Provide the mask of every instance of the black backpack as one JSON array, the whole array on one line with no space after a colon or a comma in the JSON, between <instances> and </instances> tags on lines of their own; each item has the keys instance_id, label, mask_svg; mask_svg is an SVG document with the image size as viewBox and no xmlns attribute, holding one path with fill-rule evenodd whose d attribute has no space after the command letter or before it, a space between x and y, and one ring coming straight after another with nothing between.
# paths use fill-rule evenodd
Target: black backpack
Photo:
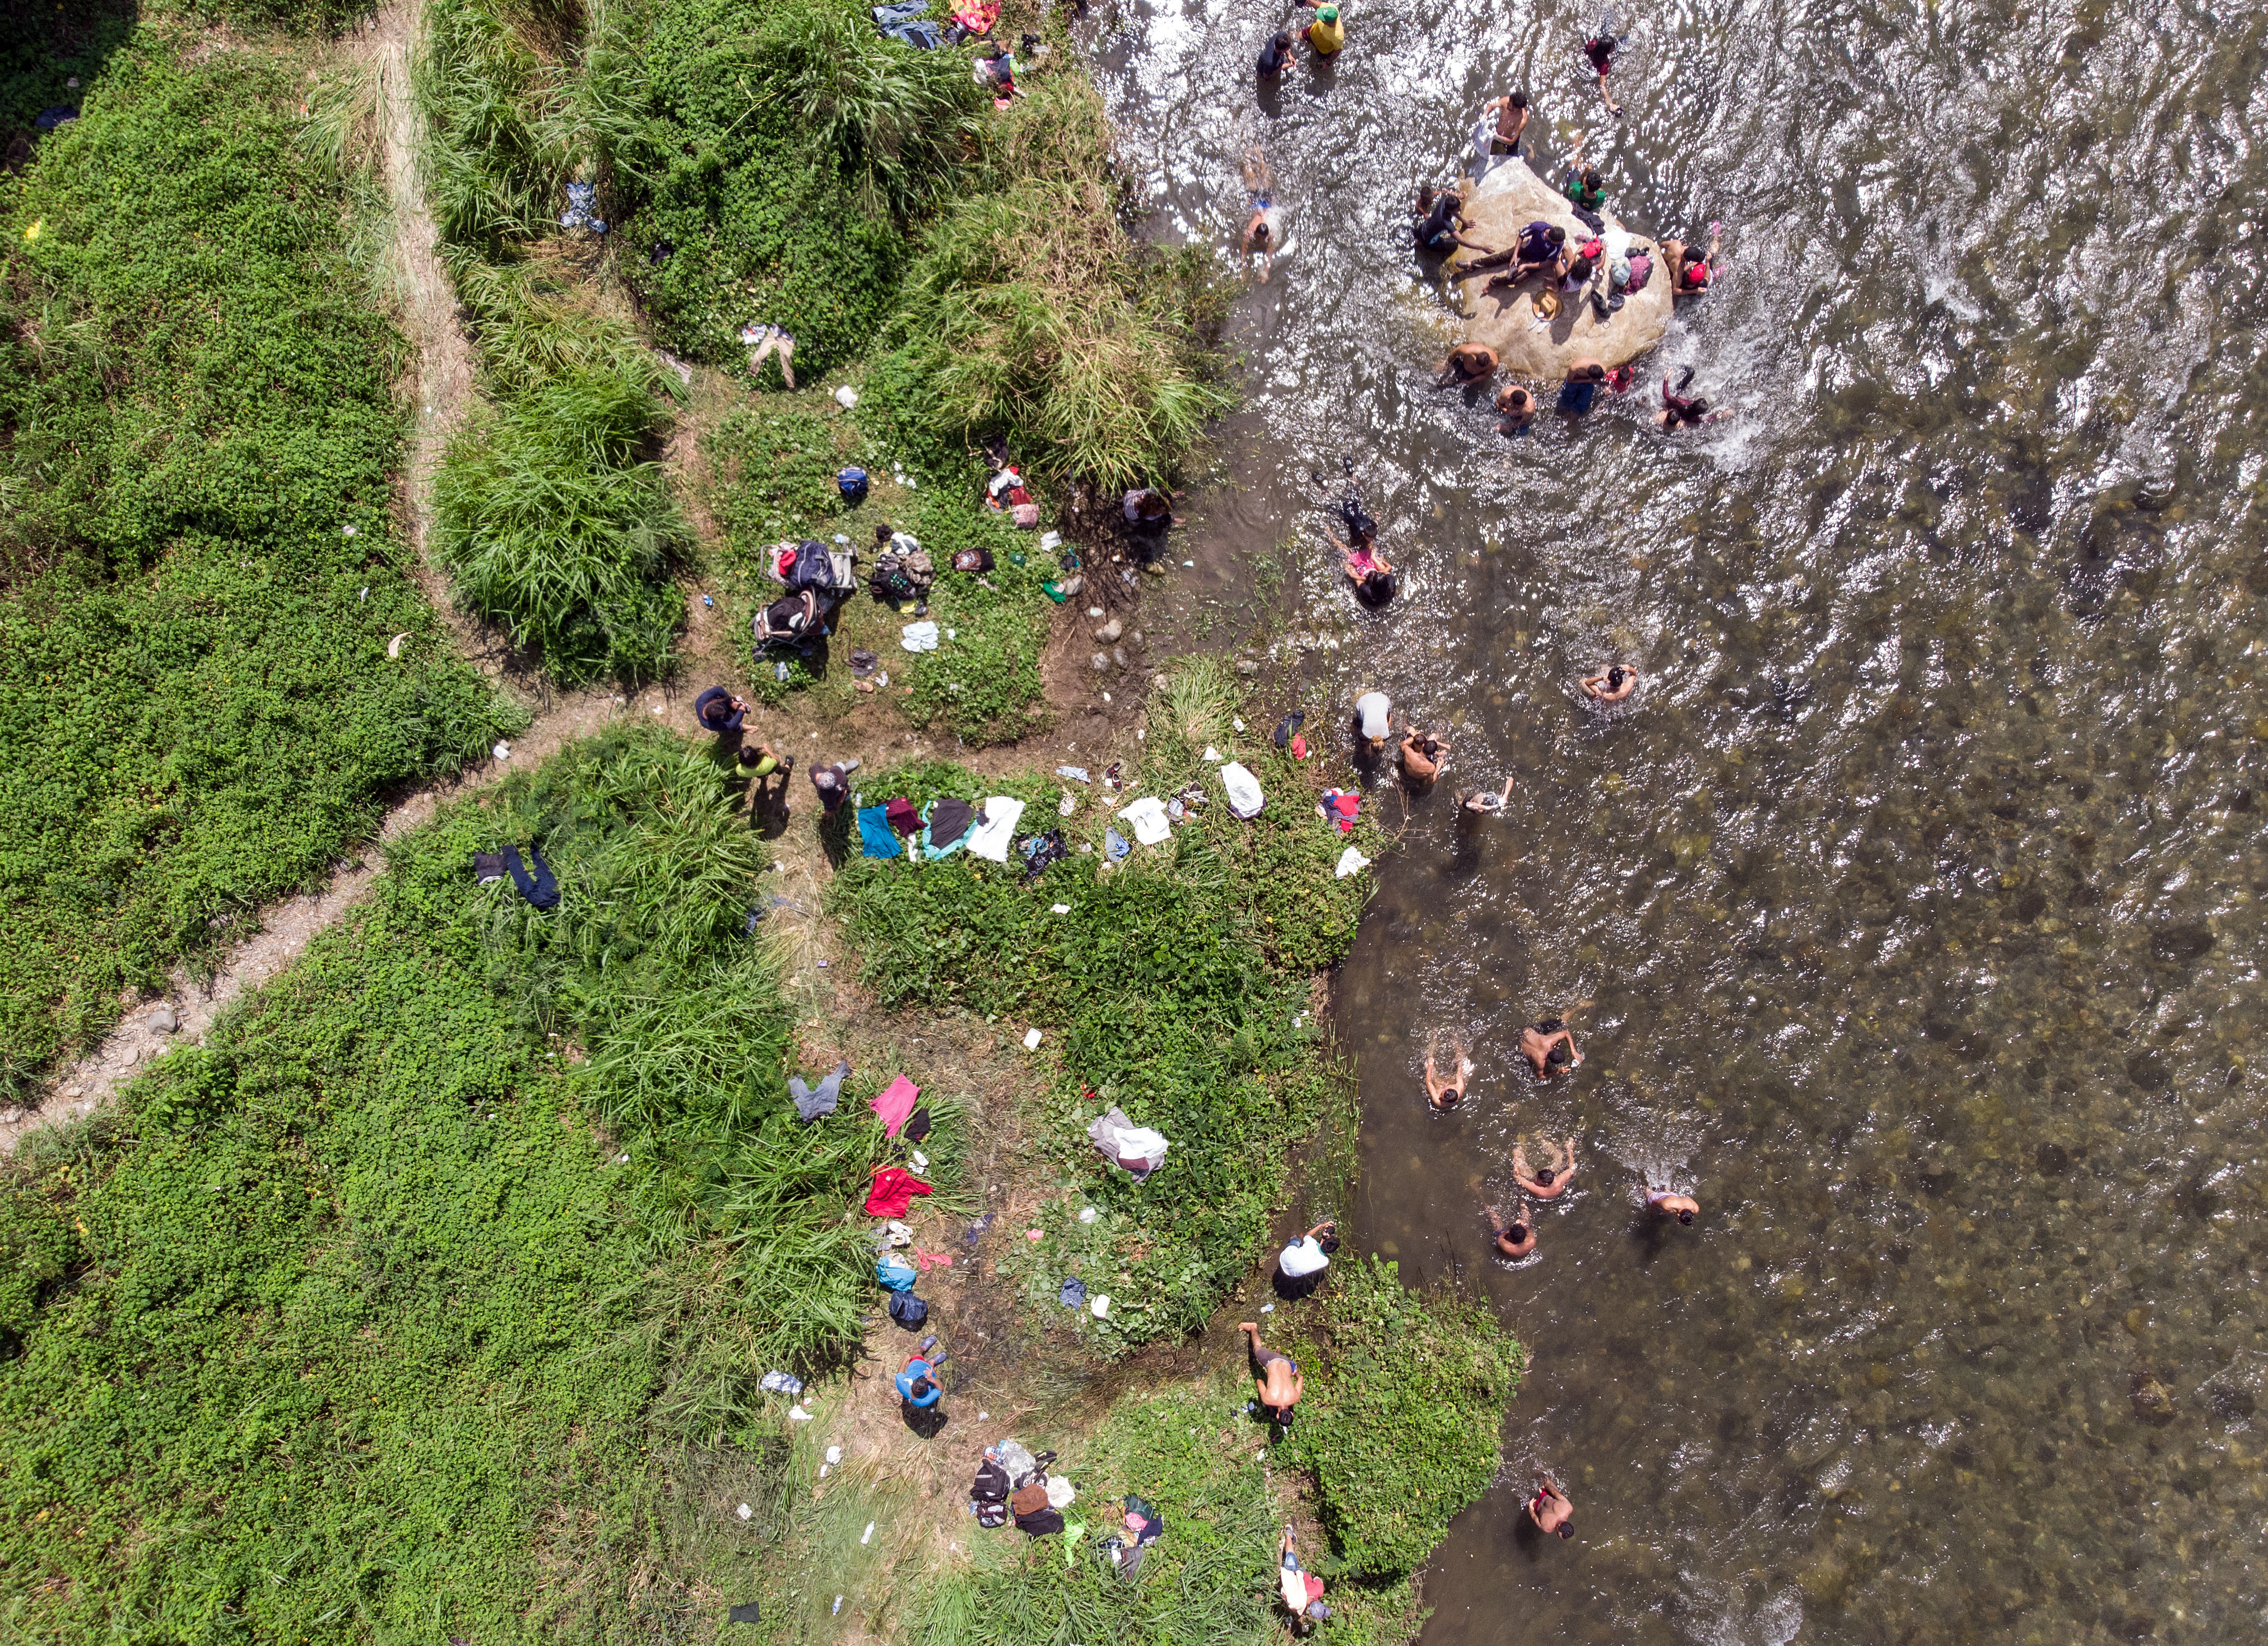
<instances>
[{"instance_id":1,"label":"black backpack","mask_svg":"<svg viewBox=\"0 0 2268 1646\"><path fill-rule=\"evenodd\" d=\"M988 1529L996 1529L1005 1524L1009 1517L1007 1501L1011 1483L1005 1467L989 1457L981 1460L971 1489L972 1505L980 1525Z\"/></svg>"},{"instance_id":2,"label":"black backpack","mask_svg":"<svg viewBox=\"0 0 2268 1646\"><path fill-rule=\"evenodd\" d=\"M886 602L899 602L916 599L920 593L917 584L908 572L902 557L892 551L886 551L878 557L869 578L869 587L876 600Z\"/></svg>"},{"instance_id":3,"label":"black backpack","mask_svg":"<svg viewBox=\"0 0 2268 1646\"><path fill-rule=\"evenodd\" d=\"M911 1331L925 1323L928 1312L928 1304L908 1291L891 1295L888 1305L889 1315L900 1326Z\"/></svg>"},{"instance_id":4,"label":"black backpack","mask_svg":"<svg viewBox=\"0 0 2268 1646\"><path fill-rule=\"evenodd\" d=\"M826 590L834 585L834 565L826 546L815 541L806 540L799 544L794 561L784 579L790 591Z\"/></svg>"}]
</instances>

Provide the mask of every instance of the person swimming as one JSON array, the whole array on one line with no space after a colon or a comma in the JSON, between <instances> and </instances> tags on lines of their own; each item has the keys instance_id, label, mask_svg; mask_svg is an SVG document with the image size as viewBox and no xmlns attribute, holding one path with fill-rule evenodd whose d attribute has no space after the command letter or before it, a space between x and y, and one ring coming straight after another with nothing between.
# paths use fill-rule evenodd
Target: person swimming
<instances>
[{"instance_id":1,"label":"person swimming","mask_svg":"<svg viewBox=\"0 0 2268 1646\"><path fill-rule=\"evenodd\" d=\"M1638 683L1637 672L1615 664L1602 674L1583 678L1580 683L1583 690L1596 701L1608 704L1622 702L1633 693Z\"/></svg>"},{"instance_id":2,"label":"person swimming","mask_svg":"<svg viewBox=\"0 0 2268 1646\"><path fill-rule=\"evenodd\" d=\"M1494 1249L1502 1256L1514 1259L1524 1258L1535 1251L1537 1242L1532 1222L1517 1216L1507 1222L1493 1207L1484 1207L1494 1231Z\"/></svg>"},{"instance_id":3,"label":"person swimming","mask_svg":"<svg viewBox=\"0 0 2268 1646\"><path fill-rule=\"evenodd\" d=\"M1525 1192L1540 1200L1555 1199L1565 1192L1571 1185L1576 1170L1573 1138L1571 1134L1563 1146L1561 1166L1556 1169L1549 1165L1538 1167L1532 1172L1528 1170L1524 1143L1515 1143L1512 1168L1515 1182Z\"/></svg>"},{"instance_id":4,"label":"person swimming","mask_svg":"<svg viewBox=\"0 0 2268 1646\"><path fill-rule=\"evenodd\" d=\"M1703 425L1732 416L1730 410L1712 410L1706 397L1684 397L1684 391L1692 380L1696 368L1688 365L1673 392L1668 373L1665 372L1661 383L1662 410L1657 418L1658 425L1667 432Z\"/></svg>"},{"instance_id":5,"label":"person swimming","mask_svg":"<svg viewBox=\"0 0 2268 1646\"><path fill-rule=\"evenodd\" d=\"M1690 1196L1662 1189L1657 1189L1649 1185L1645 1192L1646 1203L1648 1208L1664 1216L1674 1216L1681 1226L1690 1227L1695 1222L1699 1208L1697 1201Z\"/></svg>"},{"instance_id":6,"label":"person swimming","mask_svg":"<svg viewBox=\"0 0 2268 1646\"><path fill-rule=\"evenodd\" d=\"M1463 1099L1474 1067L1466 1055L1462 1040L1454 1044L1454 1061L1453 1077L1443 1077L1438 1070L1435 1054L1429 1046L1425 1067L1425 1076L1429 1104L1437 1112L1445 1111Z\"/></svg>"},{"instance_id":7,"label":"person swimming","mask_svg":"<svg viewBox=\"0 0 2268 1646\"><path fill-rule=\"evenodd\" d=\"M1462 796L1460 801L1461 814L1467 816L1490 816L1501 812L1506 807L1514 779L1508 774L1500 791L1493 793L1484 790L1476 790Z\"/></svg>"},{"instance_id":8,"label":"person swimming","mask_svg":"<svg viewBox=\"0 0 2268 1646\"><path fill-rule=\"evenodd\" d=\"M1549 1081L1580 1064L1582 1059L1572 1036L1562 1019L1552 1015L1522 1030L1520 1048L1528 1058L1538 1081Z\"/></svg>"}]
</instances>

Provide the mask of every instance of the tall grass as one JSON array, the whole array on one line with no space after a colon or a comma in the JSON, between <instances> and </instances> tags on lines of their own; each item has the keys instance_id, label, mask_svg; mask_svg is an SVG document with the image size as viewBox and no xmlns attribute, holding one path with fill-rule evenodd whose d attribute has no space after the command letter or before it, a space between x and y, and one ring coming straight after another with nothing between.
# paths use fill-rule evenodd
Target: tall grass
<instances>
[{"instance_id":1,"label":"tall grass","mask_svg":"<svg viewBox=\"0 0 2268 1646\"><path fill-rule=\"evenodd\" d=\"M663 374L633 331L578 295L573 271L543 250L571 177L603 180L603 163L626 117L613 70L623 54L620 27L604 9L495 0L436 0L414 77L427 137L420 157L453 277L478 341L491 406L450 442L436 479L437 554L464 609L500 627L565 684L610 675L630 685L666 674L684 606L671 576L693 541L654 457L669 419ZM600 41L599 91L574 61L588 29Z\"/></svg>"}]
</instances>

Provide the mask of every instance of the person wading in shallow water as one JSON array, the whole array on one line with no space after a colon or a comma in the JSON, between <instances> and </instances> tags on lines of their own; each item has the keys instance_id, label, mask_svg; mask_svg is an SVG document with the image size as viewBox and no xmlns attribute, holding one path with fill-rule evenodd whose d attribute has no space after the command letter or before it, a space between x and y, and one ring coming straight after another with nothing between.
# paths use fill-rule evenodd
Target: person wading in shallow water
<instances>
[{"instance_id":1,"label":"person wading in shallow water","mask_svg":"<svg viewBox=\"0 0 2268 1646\"><path fill-rule=\"evenodd\" d=\"M1561 1018L1550 1016L1523 1029L1519 1049L1528 1057L1537 1080L1550 1080L1580 1064L1581 1058L1572 1034Z\"/></svg>"},{"instance_id":2,"label":"person wading in shallow water","mask_svg":"<svg viewBox=\"0 0 2268 1646\"><path fill-rule=\"evenodd\" d=\"M1304 1391L1304 1379L1296 1363L1287 1356L1265 1347L1256 1322L1240 1323L1238 1329L1248 1335L1249 1354L1258 1401L1264 1413L1278 1424L1290 1422L1293 1408Z\"/></svg>"},{"instance_id":3,"label":"person wading in shallow water","mask_svg":"<svg viewBox=\"0 0 2268 1646\"><path fill-rule=\"evenodd\" d=\"M1518 1215L1508 1224L1493 1207L1484 1207L1494 1231L1494 1248L1500 1255L1515 1259L1523 1258L1535 1251L1536 1236L1532 1224Z\"/></svg>"},{"instance_id":4,"label":"person wading in shallow water","mask_svg":"<svg viewBox=\"0 0 2268 1646\"><path fill-rule=\"evenodd\" d=\"M1567 1539L1573 1535L1571 1523L1573 1510L1572 1502L1547 1474L1541 1478L1535 1491L1526 1505L1527 1514L1543 1532Z\"/></svg>"},{"instance_id":5,"label":"person wading in shallow water","mask_svg":"<svg viewBox=\"0 0 2268 1646\"><path fill-rule=\"evenodd\" d=\"M1512 1164L1513 1178L1522 1191L1540 1200L1553 1200L1567 1192L1576 1170L1573 1139L1571 1135L1564 1145L1564 1163L1557 1170L1548 1165L1539 1168L1531 1173L1528 1166L1524 1144L1515 1143Z\"/></svg>"}]
</instances>

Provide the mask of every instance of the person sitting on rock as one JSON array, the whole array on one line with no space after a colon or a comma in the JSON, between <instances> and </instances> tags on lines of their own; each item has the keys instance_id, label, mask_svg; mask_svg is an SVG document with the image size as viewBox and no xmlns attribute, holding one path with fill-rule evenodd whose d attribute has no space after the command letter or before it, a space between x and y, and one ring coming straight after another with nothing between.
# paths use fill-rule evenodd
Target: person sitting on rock
<instances>
[{"instance_id":1,"label":"person sitting on rock","mask_svg":"<svg viewBox=\"0 0 2268 1646\"><path fill-rule=\"evenodd\" d=\"M1417 246L1421 252L1446 255L1462 243L1458 232L1463 202L1462 193L1454 189L1436 192L1430 184L1421 186L1412 216Z\"/></svg>"},{"instance_id":2,"label":"person sitting on rock","mask_svg":"<svg viewBox=\"0 0 2268 1646\"><path fill-rule=\"evenodd\" d=\"M1575 209L1578 216L1596 233L1604 226L1598 216L1607 201L1602 175L1594 166L1585 166L1582 162L1583 144L1580 142L1563 178L1562 192Z\"/></svg>"},{"instance_id":3,"label":"person sitting on rock","mask_svg":"<svg viewBox=\"0 0 2268 1646\"><path fill-rule=\"evenodd\" d=\"M1721 243L1720 225L1712 223L1710 244L1705 254L1697 258L1681 240L1664 240L1660 247L1670 276L1672 293L1678 296L1702 294L1708 290L1713 279Z\"/></svg>"},{"instance_id":4,"label":"person sitting on rock","mask_svg":"<svg viewBox=\"0 0 2268 1646\"><path fill-rule=\"evenodd\" d=\"M1469 387L1485 381L1498 370L1498 359L1495 351L1480 343L1468 342L1458 345L1450 351L1432 386L1437 390L1448 386Z\"/></svg>"}]
</instances>

